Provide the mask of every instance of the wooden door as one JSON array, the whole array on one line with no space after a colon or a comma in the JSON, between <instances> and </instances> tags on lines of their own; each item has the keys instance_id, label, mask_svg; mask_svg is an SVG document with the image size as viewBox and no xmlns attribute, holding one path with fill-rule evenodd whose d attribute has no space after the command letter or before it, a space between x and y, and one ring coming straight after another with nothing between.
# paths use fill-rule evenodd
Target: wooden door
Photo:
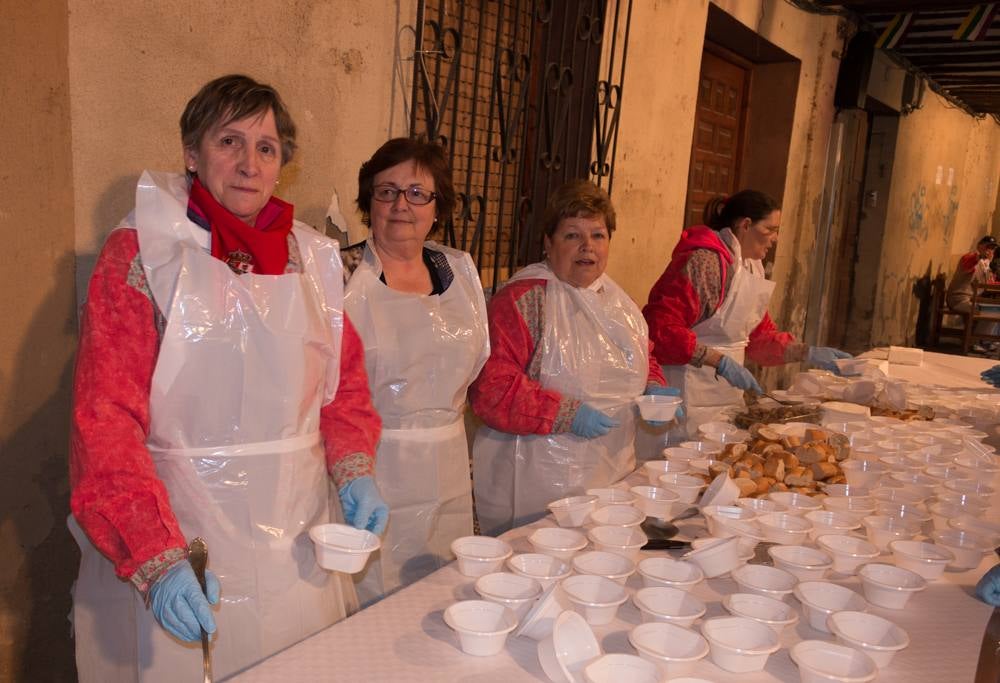
<instances>
[{"instance_id":1,"label":"wooden door","mask_svg":"<svg viewBox=\"0 0 1000 683\"><path fill-rule=\"evenodd\" d=\"M702 215L705 204L714 196L731 194L738 189L735 185L737 181L746 118L747 96L751 72L748 65L734 55L728 55L720 48L706 45L701 67L685 214L685 226L703 223Z\"/></svg>"}]
</instances>

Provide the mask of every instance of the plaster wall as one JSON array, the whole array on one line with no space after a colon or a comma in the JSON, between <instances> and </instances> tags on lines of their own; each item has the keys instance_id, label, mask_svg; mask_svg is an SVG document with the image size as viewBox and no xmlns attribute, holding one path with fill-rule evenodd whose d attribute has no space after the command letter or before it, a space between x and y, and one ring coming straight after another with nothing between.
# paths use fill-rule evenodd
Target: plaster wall
<instances>
[{"instance_id":1,"label":"plaster wall","mask_svg":"<svg viewBox=\"0 0 1000 683\"><path fill-rule=\"evenodd\" d=\"M65 1L43 0L34 3L0 2L0 102L0 125L5 135L0 172L0 309L4 313L0 335L0 680L73 680L73 669L68 639L69 583L75 570L72 544L64 524L67 510L66 458L70 376L76 339L74 309L74 222L67 45L68 23Z\"/></svg>"},{"instance_id":2,"label":"plaster wall","mask_svg":"<svg viewBox=\"0 0 1000 683\"><path fill-rule=\"evenodd\" d=\"M409 99L413 33L411 29L416 3L392 1L373 3L360 0L267 2L254 4L250 13L245 2L228 0L207 4L190 0L126 3L109 0L69 0L69 67L72 84L73 162L78 171L74 191L74 205L78 219L75 245L81 261L77 281L82 301L95 257L106 235L132 208L135 183L143 169L183 171L178 121L186 101L208 80L227 73L242 72L277 87L298 126L299 153L283 171L276 195L295 204L297 219L321 228L335 190L345 217L354 228L360 225L354 206L358 166L389 136L408 132L402 102ZM393 53L397 32L404 55Z\"/></svg>"},{"instance_id":3,"label":"plaster wall","mask_svg":"<svg viewBox=\"0 0 1000 683\"><path fill-rule=\"evenodd\" d=\"M1000 175L1000 126L991 119L974 119L933 93L927 93L923 108L901 119L898 135L876 293L872 333L869 346L891 344L910 344L914 343L919 302L913 290L920 278L943 272L949 277L960 254L970 251L979 237L990 232L997 201L997 179Z\"/></svg>"}]
</instances>

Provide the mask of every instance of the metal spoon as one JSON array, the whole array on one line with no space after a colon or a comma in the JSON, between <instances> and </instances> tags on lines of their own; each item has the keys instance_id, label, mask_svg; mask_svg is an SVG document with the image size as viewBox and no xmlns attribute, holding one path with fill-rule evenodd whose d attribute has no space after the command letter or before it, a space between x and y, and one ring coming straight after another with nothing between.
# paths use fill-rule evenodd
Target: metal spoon
<instances>
[{"instance_id":1,"label":"metal spoon","mask_svg":"<svg viewBox=\"0 0 1000 683\"><path fill-rule=\"evenodd\" d=\"M189 560L203 593L207 595L205 574L208 558L208 552L207 545L201 537L193 539L189 545ZM203 683L212 683L213 679L212 674L209 637L206 631L201 629L201 641L203 656L203 670L204 676Z\"/></svg>"}]
</instances>

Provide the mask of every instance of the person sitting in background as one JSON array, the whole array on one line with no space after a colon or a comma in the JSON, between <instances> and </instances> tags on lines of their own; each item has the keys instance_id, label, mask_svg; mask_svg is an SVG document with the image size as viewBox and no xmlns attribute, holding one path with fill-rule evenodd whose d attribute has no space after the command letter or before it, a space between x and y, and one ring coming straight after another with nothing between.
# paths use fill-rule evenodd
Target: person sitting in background
<instances>
[{"instance_id":1,"label":"person sitting in background","mask_svg":"<svg viewBox=\"0 0 1000 683\"><path fill-rule=\"evenodd\" d=\"M636 464L634 446L636 428L634 399L643 394L677 395L677 391L665 386L659 367L652 359L647 327L635 302L605 273L616 214L606 191L585 180L572 180L557 189L551 196L543 218L545 261L529 265L514 275L493 297L489 306L490 357L468 393L473 410L486 423L477 433L473 451L473 474L476 510L483 533L495 534L544 516L548 502L593 488L609 486L632 472Z\"/></svg>"},{"instance_id":2,"label":"person sitting in background","mask_svg":"<svg viewBox=\"0 0 1000 683\"><path fill-rule=\"evenodd\" d=\"M996 281L990 266L997 249L997 242L993 236L987 234L978 242L975 250L965 254L960 258L958 266L949 284L946 296L947 305L952 311L970 312L974 284L982 284L995 283ZM997 350L996 342L982 341L972 347L976 353L987 353ZM993 323L979 322L976 328L976 333L989 334L997 334L999 326Z\"/></svg>"}]
</instances>

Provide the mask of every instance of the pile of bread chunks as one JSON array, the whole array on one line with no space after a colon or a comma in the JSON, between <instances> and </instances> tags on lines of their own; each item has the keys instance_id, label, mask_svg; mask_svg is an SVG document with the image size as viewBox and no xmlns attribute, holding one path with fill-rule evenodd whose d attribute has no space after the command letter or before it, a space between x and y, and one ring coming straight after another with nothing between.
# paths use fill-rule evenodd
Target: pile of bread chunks
<instances>
[{"instance_id":1,"label":"pile of bread chunks","mask_svg":"<svg viewBox=\"0 0 1000 683\"><path fill-rule=\"evenodd\" d=\"M850 456L850 442L845 435L818 428L807 427L802 436L784 435L769 425L758 423L749 428L751 438L743 443L727 443L716 461L709 466L710 479L725 472L736 481L743 497L760 497L774 491L790 491L813 496L823 494L821 484L846 484L846 477L838 464Z\"/></svg>"}]
</instances>

